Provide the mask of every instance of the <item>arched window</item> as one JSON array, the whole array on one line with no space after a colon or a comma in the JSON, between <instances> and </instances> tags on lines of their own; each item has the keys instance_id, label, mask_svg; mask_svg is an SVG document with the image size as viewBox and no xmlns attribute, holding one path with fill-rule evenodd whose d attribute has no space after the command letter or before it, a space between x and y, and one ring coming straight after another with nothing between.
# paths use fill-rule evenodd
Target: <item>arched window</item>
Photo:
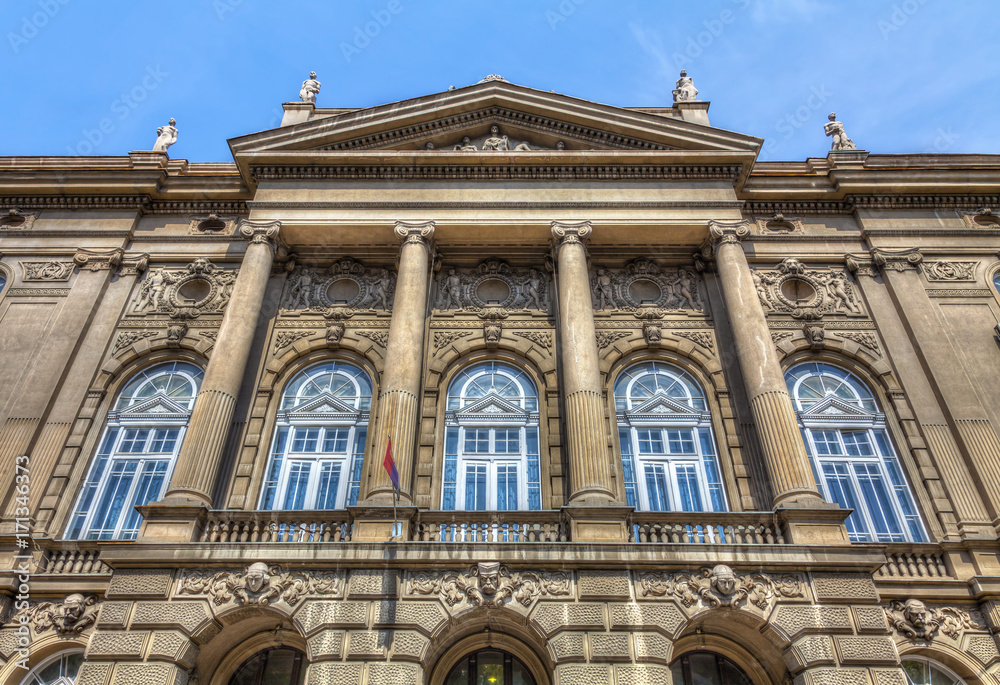
<instances>
[{"instance_id":1,"label":"arched window","mask_svg":"<svg viewBox=\"0 0 1000 685\"><path fill-rule=\"evenodd\" d=\"M277 424L260 504L262 510L340 509L357 504L372 396L372 385L367 373L355 366L338 360L311 367L297 374L284 390L277 417Z\"/></svg>"},{"instance_id":2,"label":"arched window","mask_svg":"<svg viewBox=\"0 0 1000 685\"><path fill-rule=\"evenodd\" d=\"M808 362L791 367L785 375L815 476L825 499L855 511L845 520L851 540L859 542L919 542L925 539L921 522L900 464L885 429L885 417L879 410L871 391L859 380L845 370L823 363Z\"/></svg>"},{"instance_id":3,"label":"arched window","mask_svg":"<svg viewBox=\"0 0 1000 685\"><path fill-rule=\"evenodd\" d=\"M673 685L752 685L751 681L739 667L729 659L716 653L704 651L695 651L683 655L671 664L672 678Z\"/></svg>"},{"instance_id":4,"label":"arched window","mask_svg":"<svg viewBox=\"0 0 1000 685\"><path fill-rule=\"evenodd\" d=\"M727 507L712 433L710 417L701 388L690 376L678 368L659 362L645 362L625 370L615 383L615 401L627 504L641 511L726 511Z\"/></svg>"},{"instance_id":5,"label":"arched window","mask_svg":"<svg viewBox=\"0 0 1000 685\"><path fill-rule=\"evenodd\" d=\"M471 367L458 374L449 387L446 408L446 430L442 510L540 510L541 506L539 456L538 399L534 384L524 372L505 364L490 362Z\"/></svg>"},{"instance_id":6,"label":"arched window","mask_svg":"<svg viewBox=\"0 0 1000 685\"><path fill-rule=\"evenodd\" d=\"M6 283L6 276L3 270L0 270L0 294L2 294Z\"/></svg>"},{"instance_id":7,"label":"arched window","mask_svg":"<svg viewBox=\"0 0 1000 685\"><path fill-rule=\"evenodd\" d=\"M486 649L470 654L457 663L444 681L445 685L535 685L535 681L527 667L516 657L500 650Z\"/></svg>"},{"instance_id":8,"label":"arched window","mask_svg":"<svg viewBox=\"0 0 1000 685\"><path fill-rule=\"evenodd\" d=\"M73 685L84 657L84 652L75 652L63 653L58 656L44 662L34 669L21 681L22 685Z\"/></svg>"},{"instance_id":9,"label":"arched window","mask_svg":"<svg viewBox=\"0 0 1000 685\"><path fill-rule=\"evenodd\" d=\"M254 654L241 665L229 680L229 685L303 685L307 664L305 656L301 651L286 647L273 647Z\"/></svg>"},{"instance_id":10,"label":"arched window","mask_svg":"<svg viewBox=\"0 0 1000 685\"><path fill-rule=\"evenodd\" d=\"M174 466L203 376L202 370L188 363L171 362L140 372L122 390L108 416L108 425L102 438L67 533L69 538L99 540L119 539L130 540L137 536L142 518L134 508L162 498Z\"/></svg>"},{"instance_id":11,"label":"arched window","mask_svg":"<svg viewBox=\"0 0 1000 685\"><path fill-rule=\"evenodd\" d=\"M903 656L901 664L909 685L967 685L960 677L948 669L936 663L921 657Z\"/></svg>"}]
</instances>

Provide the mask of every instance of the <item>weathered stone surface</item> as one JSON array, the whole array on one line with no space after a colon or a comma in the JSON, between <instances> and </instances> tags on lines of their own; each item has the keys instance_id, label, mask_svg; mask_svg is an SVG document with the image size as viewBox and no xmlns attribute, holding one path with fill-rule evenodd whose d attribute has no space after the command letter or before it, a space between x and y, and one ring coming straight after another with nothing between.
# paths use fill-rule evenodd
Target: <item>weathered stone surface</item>
<instances>
[{"instance_id":1,"label":"weathered stone surface","mask_svg":"<svg viewBox=\"0 0 1000 685\"><path fill-rule=\"evenodd\" d=\"M213 620L205 601L172 601L170 602L141 602L137 603L133 616L131 625L132 629L148 627L171 628L180 628L188 634L193 634L206 624Z\"/></svg>"},{"instance_id":2,"label":"weathered stone surface","mask_svg":"<svg viewBox=\"0 0 1000 685\"><path fill-rule=\"evenodd\" d=\"M301 627L303 632L308 635L321 628L335 627L354 628L367 626L368 602L314 601L309 601L295 614L294 619Z\"/></svg>"},{"instance_id":3,"label":"weathered stone surface","mask_svg":"<svg viewBox=\"0 0 1000 685\"><path fill-rule=\"evenodd\" d=\"M1000 657L996 642L994 637L983 635L972 635L967 638L965 646L965 651L973 656L977 659L985 666L993 665Z\"/></svg>"},{"instance_id":4,"label":"weathered stone surface","mask_svg":"<svg viewBox=\"0 0 1000 685\"><path fill-rule=\"evenodd\" d=\"M81 666L75 681L75 685L107 685L114 664L109 663L92 663L84 662Z\"/></svg>"},{"instance_id":5,"label":"weathered stone surface","mask_svg":"<svg viewBox=\"0 0 1000 685\"><path fill-rule=\"evenodd\" d=\"M880 633L884 634L889 631L885 613L881 606L863 606L852 608L859 633Z\"/></svg>"},{"instance_id":6,"label":"weathered stone surface","mask_svg":"<svg viewBox=\"0 0 1000 685\"><path fill-rule=\"evenodd\" d=\"M573 664L557 666L555 670L555 685L613 685L611 669L610 665L582 665Z\"/></svg>"},{"instance_id":7,"label":"weathered stone surface","mask_svg":"<svg viewBox=\"0 0 1000 685\"><path fill-rule=\"evenodd\" d=\"M577 574L578 589L581 600L592 599L611 599L626 600L630 598L631 577L629 571L582 571Z\"/></svg>"},{"instance_id":8,"label":"weathered stone surface","mask_svg":"<svg viewBox=\"0 0 1000 685\"><path fill-rule=\"evenodd\" d=\"M806 685L871 685L867 670L862 668L819 668L807 670L796 679L796 683L802 682Z\"/></svg>"},{"instance_id":9,"label":"weathered stone surface","mask_svg":"<svg viewBox=\"0 0 1000 685\"><path fill-rule=\"evenodd\" d=\"M117 663L112 674L111 685L164 685L184 685L187 681L187 675L185 671L175 666L164 664L136 663Z\"/></svg>"},{"instance_id":10,"label":"weathered stone surface","mask_svg":"<svg viewBox=\"0 0 1000 685\"><path fill-rule=\"evenodd\" d=\"M194 661L197 655L197 647L188 637L179 631L159 631L154 633L147 660L164 660L179 664L184 668L189 669L194 666Z\"/></svg>"},{"instance_id":11,"label":"weathered stone surface","mask_svg":"<svg viewBox=\"0 0 1000 685\"><path fill-rule=\"evenodd\" d=\"M633 603L629 604L611 604L611 629L641 629L661 631L668 635L672 635L686 620L679 608L671 603L642 604Z\"/></svg>"},{"instance_id":12,"label":"weathered stone surface","mask_svg":"<svg viewBox=\"0 0 1000 685\"><path fill-rule=\"evenodd\" d=\"M824 635L815 635L799 638L785 653L785 661L790 671L794 673L806 668L821 665L832 665L836 663L835 653L832 639Z\"/></svg>"},{"instance_id":13,"label":"weathered stone surface","mask_svg":"<svg viewBox=\"0 0 1000 685\"><path fill-rule=\"evenodd\" d=\"M879 602L879 596L871 576L866 574L839 574L813 573L813 586L817 601L826 601Z\"/></svg>"},{"instance_id":14,"label":"weathered stone surface","mask_svg":"<svg viewBox=\"0 0 1000 685\"><path fill-rule=\"evenodd\" d=\"M144 597L167 597L170 589L172 578L172 571L168 569L120 569L113 572L106 594L108 598L129 596Z\"/></svg>"},{"instance_id":15,"label":"weathered stone surface","mask_svg":"<svg viewBox=\"0 0 1000 685\"><path fill-rule=\"evenodd\" d=\"M631 661L628 633L589 633L591 648L591 659L598 662L609 661Z\"/></svg>"},{"instance_id":16,"label":"weathered stone surface","mask_svg":"<svg viewBox=\"0 0 1000 685\"><path fill-rule=\"evenodd\" d=\"M396 596L398 571L371 569L351 570L349 581L350 586L349 593L349 598Z\"/></svg>"},{"instance_id":17,"label":"weathered stone surface","mask_svg":"<svg viewBox=\"0 0 1000 685\"><path fill-rule=\"evenodd\" d=\"M132 631L128 632L98 632L91 636L86 653L87 660L138 660L142 658L144 645L151 633L143 631Z\"/></svg>"},{"instance_id":18,"label":"weathered stone surface","mask_svg":"<svg viewBox=\"0 0 1000 685\"><path fill-rule=\"evenodd\" d=\"M878 668L869 670L875 685L908 685L909 682L901 668Z\"/></svg>"},{"instance_id":19,"label":"weathered stone surface","mask_svg":"<svg viewBox=\"0 0 1000 685\"><path fill-rule=\"evenodd\" d=\"M836 638L837 647L842 664L860 664L873 665L898 664L899 658L894 642L889 637L840 637Z\"/></svg>"},{"instance_id":20,"label":"weathered stone surface","mask_svg":"<svg viewBox=\"0 0 1000 685\"><path fill-rule=\"evenodd\" d=\"M583 633L573 632L563 632L549 640L549 648L555 662L561 662L586 661L585 635Z\"/></svg>"},{"instance_id":21,"label":"weathered stone surface","mask_svg":"<svg viewBox=\"0 0 1000 685\"><path fill-rule=\"evenodd\" d=\"M14 629L5 629L0 631L0 656L6 659L10 657L17 650L18 644L18 637Z\"/></svg>"},{"instance_id":22,"label":"weathered stone surface","mask_svg":"<svg viewBox=\"0 0 1000 685\"><path fill-rule=\"evenodd\" d=\"M533 613L531 620L547 635L551 635L560 630L567 630L605 627L604 613L602 605L594 603L541 603Z\"/></svg>"},{"instance_id":23,"label":"weathered stone surface","mask_svg":"<svg viewBox=\"0 0 1000 685\"><path fill-rule=\"evenodd\" d=\"M639 665L620 665L615 667L617 678L617 685L662 685L670 681L671 674L669 668L661 666L646 664Z\"/></svg>"},{"instance_id":24,"label":"weathered stone surface","mask_svg":"<svg viewBox=\"0 0 1000 685\"><path fill-rule=\"evenodd\" d=\"M132 602L104 602L101 606L100 612L96 626L99 628L124 629L127 623L128 613L132 606Z\"/></svg>"},{"instance_id":25,"label":"weathered stone surface","mask_svg":"<svg viewBox=\"0 0 1000 685\"><path fill-rule=\"evenodd\" d=\"M351 631L348 635L348 658L356 660L361 659L384 659L388 650L389 636L387 631Z\"/></svg>"},{"instance_id":26,"label":"weathered stone surface","mask_svg":"<svg viewBox=\"0 0 1000 685\"><path fill-rule=\"evenodd\" d=\"M807 632L817 633L836 632L853 632L848 608L840 606L829 607L821 606L792 606L784 605L776 609L771 620L771 627L781 633L785 639L792 640Z\"/></svg>"},{"instance_id":27,"label":"weathered stone surface","mask_svg":"<svg viewBox=\"0 0 1000 685\"><path fill-rule=\"evenodd\" d=\"M392 654L394 659L398 659L419 661L421 660L429 642L428 638L415 631L405 630L393 631L392 646Z\"/></svg>"},{"instance_id":28,"label":"weathered stone surface","mask_svg":"<svg viewBox=\"0 0 1000 685\"><path fill-rule=\"evenodd\" d=\"M375 626L391 626L411 628L421 631L429 636L434 634L447 620L448 616L446 612L438 601L387 601L379 603L376 609Z\"/></svg>"},{"instance_id":29,"label":"weathered stone surface","mask_svg":"<svg viewBox=\"0 0 1000 685\"><path fill-rule=\"evenodd\" d=\"M671 642L658 633L634 633L633 637L635 646L635 655L636 661L651 661L665 664L669 664L671 659L673 646Z\"/></svg>"},{"instance_id":30,"label":"weathered stone surface","mask_svg":"<svg viewBox=\"0 0 1000 685\"><path fill-rule=\"evenodd\" d=\"M308 669L306 681L308 685L361 685L362 681L363 665L359 663L345 663L321 662L310 664Z\"/></svg>"},{"instance_id":31,"label":"weathered stone surface","mask_svg":"<svg viewBox=\"0 0 1000 685\"><path fill-rule=\"evenodd\" d=\"M343 647L345 636L345 632L341 630L323 630L310 637L307 641L307 651L310 662L333 659L339 660L343 654Z\"/></svg>"},{"instance_id":32,"label":"weathered stone surface","mask_svg":"<svg viewBox=\"0 0 1000 685\"><path fill-rule=\"evenodd\" d=\"M381 685L422 685L422 669L414 664L378 663L368 664L368 682L372 684L377 683Z\"/></svg>"}]
</instances>

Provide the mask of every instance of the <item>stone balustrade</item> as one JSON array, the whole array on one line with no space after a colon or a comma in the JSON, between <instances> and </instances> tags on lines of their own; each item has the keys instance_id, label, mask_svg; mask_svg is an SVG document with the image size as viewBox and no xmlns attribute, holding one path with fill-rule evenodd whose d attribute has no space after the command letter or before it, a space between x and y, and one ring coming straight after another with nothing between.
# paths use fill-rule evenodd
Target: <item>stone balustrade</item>
<instances>
[{"instance_id":1,"label":"stone balustrade","mask_svg":"<svg viewBox=\"0 0 1000 685\"><path fill-rule=\"evenodd\" d=\"M786 544L779 525L772 512L733 512L717 513L695 512L637 512L631 516L629 542L642 543L671 543L688 544L761 545Z\"/></svg>"},{"instance_id":2,"label":"stone balustrade","mask_svg":"<svg viewBox=\"0 0 1000 685\"><path fill-rule=\"evenodd\" d=\"M313 510L309 511L269 511L265 512L243 511L214 511L210 513L198 542L218 543L232 542L239 543L305 543L348 542L351 538L351 522L346 511Z\"/></svg>"},{"instance_id":3,"label":"stone balustrade","mask_svg":"<svg viewBox=\"0 0 1000 685\"><path fill-rule=\"evenodd\" d=\"M560 511L461 512L447 511L419 512L415 527L415 540L426 542L484 542L495 543L568 542L568 533Z\"/></svg>"},{"instance_id":4,"label":"stone balustrade","mask_svg":"<svg viewBox=\"0 0 1000 685\"><path fill-rule=\"evenodd\" d=\"M879 580L883 579L942 578L950 578L955 576L948 569L945 559L945 555L932 546L926 547L906 545L906 549L895 550L891 547L886 550L887 563L875 573L875 578Z\"/></svg>"}]
</instances>

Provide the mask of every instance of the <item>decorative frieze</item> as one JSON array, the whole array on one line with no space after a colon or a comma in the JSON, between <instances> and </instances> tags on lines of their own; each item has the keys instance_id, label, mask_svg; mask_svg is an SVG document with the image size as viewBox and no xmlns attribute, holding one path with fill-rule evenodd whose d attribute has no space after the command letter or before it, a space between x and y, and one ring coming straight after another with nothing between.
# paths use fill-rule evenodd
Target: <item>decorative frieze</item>
<instances>
[{"instance_id":1,"label":"decorative frieze","mask_svg":"<svg viewBox=\"0 0 1000 685\"><path fill-rule=\"evenodd\" d=\"M315 331L279 331L276 335L273 350L275 354L286 347L301 339L315 334Z\"/></svg>"},{"instance_id":2,"label":"decorative frieze","mask_svg":"<svg viewBox=\"0 0 1000 685\"><path fill-rule=\"evenodd\" d=\"M594 307L601 311L612 310L634 312L645 305L666 311L681 311L702 312L704 308L700 294L701 285L699 277L693 268L677 267L661 267L643 257L630 262L624 269L597 268L590 280Z\"/></svg>"},{"instance_id":3,"label":"decorative frieze","mask_svg":"<svg viewBox=\"0 0 1000 685\"><path fill-rule=\"evenodd\" d=\"M407 591L411 594L440 596L450 607L465 601L474 606L485 606L502 607L512 599L523 606L528 606L541 596L568 596L571 591L571 576L564 572L514 572L496 562L481 562L466 571L416 572L407 578Z\"/></svg>"},{"instance_id":4,"label":"decorative frieze","mask_svg":"<svg viewBox=\"0 0 1000 685\"><path fill-rule=\"evenodd\" d=\"M541 270L534 268L523 269L513 268L501 260L492 257L473 269L446 268L444 275L438 277L436 308L442 311L451 310L481 312L488 309L548 311L550 281Z\"/></svg>"},{"instance_id":5,"label":"decorative frieze","mask_svg":"<svg viewBox=\"0 0 1000 685\"><path fill-rule=\"evenodd\" d=\"M343 307L354 310L390 311L392 306L396 282L396 274L386 268L369 268L346 256L324 270L303 266L296 267L288 279L282 309L286 311L319 312L334 307Z\"/></svg>"},{"instance_id":6,"label":"decorative frieze","mask_svg":"<svg viewBox=\"0 0 1000 685\"><path fill-rule=\"evenodd\" d=\"M23 274L22 280L26 282L31 281L48 281L53 282L68 281L72 275L75 264L71 261L49 260L51 261L23 261L19 263Z\"/></svg>"},{"instance_id":7,"label":"decorative frieze","mask_svg":"<svg viewBox=\"0 0 1000 685\"><path fill-rule=\"evenodd\" d=\"M935 262L926 262L923 266L923 272L928 281L975 281L975 269L979 262L972 261L937 261Z\"/></svg>"},{"instance_id":8,"label":"decorative frieze","mask_svg":"<svg viewBox=\"0 0 1000 685\"><path fill-rule=\"evenodd\" d=\"M837 337L855 342L873 352L875 356L881 356L877 339L874 333L868 332L856 332L838 331L836 334Z\"/></svg>"},{"instance_id":9,"label":"decorative frieze","mask_svg":"<svg viewBox=\"0 0 1000 685\"><path fill-rule=\"evenodd\" d=\"M253 605L264 606L277 601L284 601L291 606L295 604L305 595L335 595L340 593L343 583L342 575L338 572L322 571L285 570L277 565L270 566L262 562L255 562L240 573L228 571L197 570L184 573L179 582L179 594L209 596L217 606L231 602L241 605Z\"/></svg>"},{"instance_id":10,"label":"decorative frieze","mask_svg":"<svg viewBox=\"0 0 1000 685\"><path fill-rule=\"evenodd\" d=\"M229 302L239 270L221 268L204 258L197 258L183 269L158 268L150 270L140 287L134 303L129 312L134 315L165 313L174 318L195 318L201 314L222 312Z\"/></svg>"},{"instance_id":11,"label":"decorative frieze","mask_svg":"<svg viewBox=\"0 0 1000 685\"><path fill-rule=\"evenodd\" d=\"M786 258L774 270L752 269L751 273L758 296L765 313L787 314L797 319L814 320L830 315L862 316L863 312L856 290L844 270L831 267L826 269L809 269L796 258Z\"/></svg>"},{"instance_id":12,"label":"decorative frieze","mask_svg":"<svg viewBox=\"0 0 1000 685\"><path fill-rule=\"evenodd\" d=\"M714 352L714 341L712 336L710 333L702 331L679 331L672 333L676 336L687 339L704 348L710 352Z\"/></svg>"},{"instance_id":13,"label":"decorative frieze","mask_svg":"<svg viewBox=\"0 0 1000 685\"><path fill-rule=\"evenodd\" d=\"M922 600L911 598L902 602L895 601L883 607L890 626L900 634L912 640L930 641L939 633L957 640L965 630L985 630L986 626L979 611L969 611L955 607L928 607Z\"/></svg>"},{"instance_id":14,"label":"decorative frieze","mask_svg":"<svg viewBox=\"0 0 1000 685\"><path fill-rule=\"evenodd\" d=\"M939 288L937 289L931 289L926 291L928 296L932 298L950 298L954 297L958 298L971 297L993 297L995 292L987 288L970 288L964 289L946 288Z\"/></svg>"},{"instance_id":15,"label":"decorative frieze","mask_svg":"<svg viewBox=\"0 0 1000 685\"><path fill-rule=\"evenodd\" d=\"M804 596L804 580L794 573L775 577L764 573L751 573L738 576L732 568L722 563L711 568L704 568L697 572L683 572L673 573L651 572L643 575L639 582L641 595L648 597L673 597L687 608L699 604L709 608L726 607L738 608L747 602L762 610L768 610L778 598L798 598Z\"/></svg>"}]
</instances>

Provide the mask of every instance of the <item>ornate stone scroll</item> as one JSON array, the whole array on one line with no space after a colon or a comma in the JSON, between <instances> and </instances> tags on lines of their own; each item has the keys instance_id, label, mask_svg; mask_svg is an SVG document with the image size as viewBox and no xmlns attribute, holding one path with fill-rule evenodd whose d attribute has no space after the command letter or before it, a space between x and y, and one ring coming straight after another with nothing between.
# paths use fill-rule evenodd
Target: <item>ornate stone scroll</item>
<instances>
[{"instance_id":1,"label":"ornate stone scroll","mask_svg":"<svg viewBox=\"0 0 1000 685\"><path fill-rule=\"evenodd\" d=\"M701 285L699 277L693 268L677 267L661 267L646 259L640 258L631 262L623 269L597 268L591 278L591 283L594 307L599 310L620 310L635 312L645 304L666 311L688 310L695 312L704 311L700 295Z\"/></svg>"},{"instance_id":2,"label":"ornate stone scroll","mask_svg":"<svg viewBox=\"0 0 1000 685\"><path fill-rule=\"evenodd\" d=\"M492 257L473 269L446 268L438 280L436 307L441 310L466 310L478 313L490 308L497 308L508 311L517 310L529 310L548 311L550 281L541 269L533 268L524 269L511 267L501 260Z\"/></svg>"},{"instance_id":3,"label":"ornate stone scroll","mask_svg":"<svg viewBox=\"0 0 1000 685\"><path fill-rule=\"evenodd\" d=\"M99 609L99 603L96 596L85 596L78 593L74 593L67 596L62 603L43 602L32 606L27 610L28 618L37 634L53 628L58 634L68 635L82 632L96 622Z\"/></svg>"},{"instance_id":4,"label":"ornate stone scroll","mask_svg":"<svg viewBox=\"0 0 1000 685\"><path fill-rule=\"evenodd\" d=\"M302 266L296 268L289 277L282 308L287 311L295 310L319 312L332 307L344 307L354 310L376 310L389 311L392 307L397 275L387 268L368 268L348 256L339 260L326 270Z\"/></svg>"},{"instance_id":5,"label":"ornate stone scroll","mask_svg":"<svg viewBox=\"0 0 1000 685\"><path fill-rule=\"evenodd\" d=\"M903 602L894 601L884 607L889 624L900 634L912 640L932 640L938 632L957 640L965 630L985 630L986 626L979 611L968 611L954 607L929 608L920 600L912 598Z\"/></svg>"},{"instance_id":6,"label":"ornate stone scroll","mask_svg":"<svg viewBox=\"0 0 1000 685\"><path fill-rule=\"evenodd\" d=\"M528 606L541 596L565 596L571 594L571 579L569 574L564 572L514 572L496 562L481 562L467 571L415 572L407 580L407 590L410 594L427 595L439 595L451 607L465 600L473 606L502 607L512 599L523 606Z\"/></svg>"},{"instance_id":7,"label":"ornate stone scroll","mask_svg":"<svg viewBox=\"0 0 1000 685\"><path fill-rule=\"evenodd\" d=\"M23 281L48 281L52 282L61 281L68 281L72 274L75 264L71 261L64 261L53 260L49 261L32 262L22 261L20 264L23 274Z\"/></svg>"},{"instance_id":8,"label":"ornate stone scroll","mask_svg":"<svg viewBox=\"0 0 1000 685\"><path fill-rule=\"evenodd\" d=\"M699 603L708 608L727 607L738 608L747 602L764 611L768 610L778 598L796 598L804 596L804 581L795 573L775 577L764 573L753 573L738 575L730 566L719 564L710 569L704 568L697 572L660 573L652 572L644 574L639 582L642 596L653 597L674 597L686 607L691 607Z\"/></svg>"},{"instance_id":9,"label":"ornate stone scroll","mask_svg":"<svg viewBox=\"0 0 1000 685\"><path fill-rule=\"evenodd\" d=\"M975 268L979 262L951 261L938 261L924 263L924 273L928 281L975 281Z\"/></svg>"},{"instance_id":10,"label":"ornate stone scroll","mask_svg":"<svg viewBox=\"0 0 1000 685\"><path fill-rule=\"evenodd\" d=\"M150 270L140 287L135 300L129 311L130 314L146 314L165 313L175 318L195 318L201 314L220 312L228 305L238 273L238 269L225 269L217 266L204 258L197 258L184 269L157 268Z\"/></svg>"},{"instance_id":11,"label":"ornate stone scroll","mask_svg":"<svg viewBox=\"0 0 1000 685\"><path fill-rule=\"evenodd\" d=\"M537 331L520 331L512 333L516 336L524 338L545 349L548 349L552 347L553 343L552 335L549 333Z\"/></svg>"},{"instance_id":12,"label":"ornate stone scroll","mask_svg":"<svg viewBox=\"0 0 1000 685\"><path fill-rule=\"evenodd\" d=\"M855 287L844 270L831 267L826 269L809 269L796 258L787 258L774 270L751 269L751 274L762 308L769 313L790 314L793 318L810 320L829 315L861 316L863 313Z\"/></svg>"},{"instance_id":13,"label":"ornate stone scroll","mask_svg":"<svg viewBox=\"0 0 1000 685\"><path fill-rule=\"evenodd\" d=\"M339 593L344 582L340 573L331 571L314 571L285 570L277 565L269 566L261 561L250 565L242 572L197 570L185 573L180 579L179 594L209 596L217 606L231 602L241 605L265 606L276 601L283 601L294 606L305 595L333 595Z\"/></svg>"}]
</instances>

